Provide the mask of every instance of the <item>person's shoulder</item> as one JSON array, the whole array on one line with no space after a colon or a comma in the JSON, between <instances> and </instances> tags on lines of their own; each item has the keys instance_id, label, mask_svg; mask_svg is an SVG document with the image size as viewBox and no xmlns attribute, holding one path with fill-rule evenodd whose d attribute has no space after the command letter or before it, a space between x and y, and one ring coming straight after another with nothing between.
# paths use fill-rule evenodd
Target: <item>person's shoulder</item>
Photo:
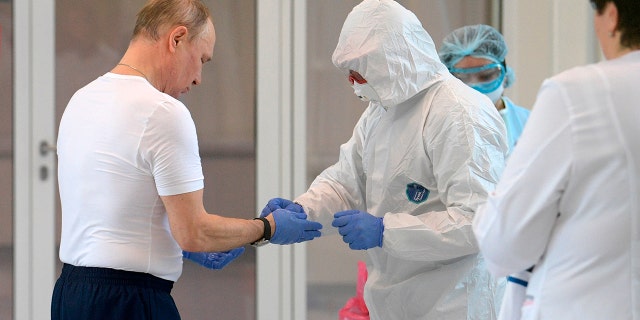
<instances>
[{"instance_id":1,"label":"person's shoulder","mask_svg":"<svg viewBox=\"0 0 640 320\"><path fill-rule=\"evenodd\" d=\"M466 94L463 93L468 89L473 90L463 83L457 79L452 76L451 77L447 77L431 86L429 89L432 93L434 100L444 100L452 103L457 102L459 98L465 98Z\"/></svg>"},{"instance_id":2,"label":"person's shoulder","mask_svg":"<svg viewBox=\"0 0 640 320\"><path fill-rule=\"evenodd\" d=\"M541 96L551 99L565 99L582 101L587 97L593 97L594 94L599 94L602 88L606 87L607 80L605 74L612 74L606 70L606 63L600 62L601 63L590 64L573 67L544 80L539 89L537 99L541 99Z\"/></svg>"},{"instance_id":3,"label":"person's shoulder","mask_svg":"<svg viewBox=\"0 0 640 320\"><path fill-rule=\"evenodd\" d=\"M447 123L468 124L476 125L480 123L495 122L501 119L494 105L487 96L471 88L457 79L452 77L440 83L438 88L434 91L432 99L424 100L430 103L427 121L432 125L439 123L435 126L440 126Z\"/></svg>"},{"instance_id":4,"label":"person's shoulder","mask_svg":"<svg viewBox=\"0 0 640 320\"><path fill-rule=\"evenodd\" d=\"M553 76L545 80L545 82L549 82L561 84L565 85L580 84L595 78L599 76L598 75L596 69L597 64L588 64L586 65L576 66L560 72Z\"/></svg>"},{"instance_id":5,"label":"person's shoulder","mask_svg":"<svg viewBox=\"0 0 640 320\"><path fill-rule=\"evenodd\" d=\"M106 74L101 75L87 83L76 91L76 92L87 91L91 90L95 87L98 87L102 85L108 77L110 73L106 73Z\"/></svg>"},{"instance_id":6,"label":"person's shoulder","mask_svg":"<svg viewBox=\"0 0 640 320\"><path fill-rule=\"evenodd\" d=\"M560 73L553 77L558 81L573 82L571 81L585 82L585 80L610 77L615 77L619 75L635 74L636 70L640 69L640 49L636 52L632 52L617 58L602 60L598 62L574 67Z\"/></svg>"},{"instance_id":7,"label":"person's shoulder","mask_svg":"<svg viewBox=\"0 0 640 320\"><path fill-rule=\"evenodd\" d=\"M191 114L189 109L184 103L177 99L169 95L159 91L158 90L153 100L158 107L158 108L163 110L167 113L182 117L191 119Z\"/></svg>"},{"instance_id":8,"label":"person's shoulder","mask_svg":"<svg viewBox=\"0 0 640 320\"><path fill-rule=\"evenodd\" d=\"M445 79L439 83L439 87L435 90L433 100L432 107L445 108L451 111L458 109L459 110L474 110L480 107L495 108L488 97L470 87L454 77L450 77Z\"/></svg>"},{"instance_id":9,"label":"person's shoulder","mask_svg":"<svg viewBox=\"0 0 640 320\"><path fill-rule=\"evenodd\" d=\"M109 73L100 78L111 79L114 83L112 89L117 91L122 95L129 97L129 102L136 105L140 108L152 110L156 113L162 109L164 113L175 114L190 115L189 110L183 102L161 91L156 88L143 78L137 77L126 76Z\"/></svg>"}]
</instances>

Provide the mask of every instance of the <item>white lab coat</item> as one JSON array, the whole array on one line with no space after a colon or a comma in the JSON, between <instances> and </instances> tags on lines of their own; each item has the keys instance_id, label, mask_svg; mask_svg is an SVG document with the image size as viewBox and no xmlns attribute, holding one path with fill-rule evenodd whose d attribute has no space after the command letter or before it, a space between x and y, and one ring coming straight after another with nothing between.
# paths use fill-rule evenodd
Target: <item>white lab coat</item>
<instances>
[{"instance_id":1,"label":"white lab coat","mask_svg":"<svg viewBox=\"0 0 640 320\"><path fill-rule=\"evenodd\" d=\"M521 308L522 304L525 300L526 288L531 273L526 270L515 274L511 274L507 279L507 283L505 287L505 292L502 301L498 320L518 320L521 316ZM529 110L516 105L508 98L504 95L502 98L504 106L500 113L505 123L507 130L507 135L509 148L509 152L512 152L525 126L527 120L530 114Z\"/></svg>"},{"instance_id":2,"label":"white lab coat","mask_svg":"<svg viewBox=\"0 0 640 320\"><path fill-rule=\"evenodd\" d=\"M364 297L372 319L495 319L499 304L493 299L500 285L485 269L472 233L471 222L477 206L485 201L488 191L493 189L502 171L507 150L506 133L502 119L489 99L454 78L440 62L432 40L414 15L393 1L367 0L352 10L345 22L333 59L335 65L346 73L350 69L360 72L380 95L382 103L372 102L360 118L349 141L342 145L338 162L317 177L307 192L295 199L304 207L310 218L323 224L322 234L337 233L331 224L335 212L348 209L359 209L384 218L383 246L369 249L367 265L369 275L364 290Z\"/></svg>"},{"instance_id":3,"label":"white lab coat","mask_svg":"<svg viewBox=\"0 0 640 320\"><path fill-rule=\"evenodd\" d=\"M530 118L496 190L474 219L474 230L490 270L499 277L535 266L527 290L527 298L522 309L522 319L640 319L640 152L640 51L635 51L616 59L569 70L545 81L540 90Z\"/></svg>"}]
</instances>

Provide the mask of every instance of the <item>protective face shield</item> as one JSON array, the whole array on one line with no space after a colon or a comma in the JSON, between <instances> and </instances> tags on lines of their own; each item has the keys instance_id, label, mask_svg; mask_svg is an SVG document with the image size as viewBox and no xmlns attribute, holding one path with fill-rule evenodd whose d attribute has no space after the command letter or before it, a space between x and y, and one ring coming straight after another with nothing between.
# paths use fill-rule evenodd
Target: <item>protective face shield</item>
<instances>
[{"instance_id":1,"label":"protective face shield","mask_svg":"<svg viewBox=\"0 0 640 320\"><path fill-rule=\"evenodd\" d=\"M380 98L373 87L368 83L358 84L360 83L354 82L352 86L354 90L355 95L356 95L363 101L380 101Z\"/></svg>"},{"instance_id":2,"label":"protective face shield","mask_svg":"<svg viewBox=\"0 0 640 320\"><path fill-rule=\"evenodd\" d=\"M452 68L450 71L454 76L473 88L482 93L487 94L499 88L503 83L506 73L501 63L493 63L482 66L471 68Z\"/></svg>"},{"instance_id":3,"label":"protective face shield","mask_svg":"<svg viewBox=\"0 0 640 320\"><path fill-rule=\"evenodd\" d=\"M474 89L486 95L495 103L497 102L504 92L504 81L506 73L502 64L498 63L493 63L482 66L471 68L452 68L451 73L457 78Z\"/></svg>"}]
</instances>

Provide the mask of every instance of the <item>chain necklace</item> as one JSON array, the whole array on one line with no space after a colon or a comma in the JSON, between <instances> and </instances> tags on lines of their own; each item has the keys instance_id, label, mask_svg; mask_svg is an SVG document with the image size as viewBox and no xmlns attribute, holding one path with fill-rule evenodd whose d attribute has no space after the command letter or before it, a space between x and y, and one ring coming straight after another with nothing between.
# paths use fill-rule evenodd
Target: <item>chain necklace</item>
<instances>
[{"instance_id":1,"label":"chain necklace","mask_svg":"<svg viewBox=\"0 0 640 320\"><path fill-rule=\"evenodd\" d=\"M145 79L146 80L150 83L149 79L147 77L143 72L136 68L130 65L123 63L118 63L117 65L125 66L126 67L130 68L135 71L141 74Z\"/></svg>"}]
</instances>

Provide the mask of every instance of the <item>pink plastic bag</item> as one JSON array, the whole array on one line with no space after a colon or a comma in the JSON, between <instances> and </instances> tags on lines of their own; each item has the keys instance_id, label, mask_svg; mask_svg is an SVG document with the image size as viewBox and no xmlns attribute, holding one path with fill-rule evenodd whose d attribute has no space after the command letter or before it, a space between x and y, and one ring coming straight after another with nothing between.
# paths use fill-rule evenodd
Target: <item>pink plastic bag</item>
<instances>
[{"instance_id":1,"label":"pink plastic bag","mask_svg":"<svg viewBox=\"0 0 640 320\"><path fill-rule=\"evenodd\" d=\"M342 309L339 310L338 316L339 316L338 320L369 320L369 313L364 300L363 295L364 285L367 279L367 273L366 264L362 261L358 261L358 275L356 291L356 296L349 299L345 304Z\"/></svg>"}]
</instances>

